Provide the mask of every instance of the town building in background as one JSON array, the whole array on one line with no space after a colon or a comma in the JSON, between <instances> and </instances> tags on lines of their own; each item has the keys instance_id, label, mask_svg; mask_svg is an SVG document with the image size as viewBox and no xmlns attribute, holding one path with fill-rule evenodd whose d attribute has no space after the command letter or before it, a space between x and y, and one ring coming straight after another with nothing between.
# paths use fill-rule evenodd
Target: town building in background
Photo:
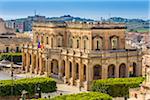
<instances>
[{"instance_id":1,"label":"town building in background","mask_svg":"<svg viewBox=\"0 0 150 100\"><path fill-rule=\"evenodd\" d=\"M27 32L31 32L32 30L32 26L33 22L42 21L46 21L46 17L44 16L37 15L33 16L28 16L27 18L23 18L12 20L7 20L5 21L6 27L14 29L15 31L20 33Z\"/></svg>"},{"instance_id":2,"label":"town building in background","mask_svg":"<svg viewBox=\"0 0 150 100\"><path fill-rule=\"evenodd\" d=\"M4 53L8 52L6 53L13 52L21 52L23 44L26 43L31 42L31 38L28 36L21 36L16 34L14 29L6 27L5 22L3 19L0 19L0 53Z\"/></svg>"},{"instance_id":3,"label":"town building in background","mask_svg":"<svg viewBox=\"0 0 150 100\"><path fill-rule=\"evenodd\" d=\"M41 23L43 22L40 22L33 24L33 30L32 28L33 36L33 44L25 44L23 47L23 70L28 73L28 72L41 75L45 74L48 76L53 76L57 77L61 79L66 83L73 86L82 87L86 90L90 90L91 83L93 80L111 78L125 77L129 77L142 76L142 60L141 51L137 49L127 49L125 45L125 36L126 28L125 24L117 23L85 22L47 22Z\"/></svg>"},{"instance_id":4,"label":"town building in background","mask_svg":"<svg viewBox=\"0 0 150 100\"><path fill-rule=\"evenodd\" d=\"M149 100L150 94L150 50L148 49L147 48L147 52L144 54L142 63L143 65L143 71L142 69L143 76L145 79L139 88L132 89L131 88L129 93L130 99L128 100Z\"/></svg>"}]
</instances>

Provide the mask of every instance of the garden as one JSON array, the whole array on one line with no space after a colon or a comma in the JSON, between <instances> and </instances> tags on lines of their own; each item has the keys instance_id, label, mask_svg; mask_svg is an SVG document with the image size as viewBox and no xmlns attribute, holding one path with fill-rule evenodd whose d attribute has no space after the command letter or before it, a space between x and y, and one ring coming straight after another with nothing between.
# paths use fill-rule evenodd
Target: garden
<instances>
[{"instance_id":1,"label":"garden","mask_svg":"<svg viewBox=\"0 0 150 100\"><path fill-rule=\"evenodd\" d=\"M140 77L137 77L133 78L113 78L105 79L97 80L93 81L92 86L92 91L104 93L108 94L113 97L125 97L127 96L128 98L129 93L129 89L132 88L136 88L140 86L140 85L144 80L144 78Z\"/></svg>"},{"instance_id":2,"label":"garden","mask_svg":"<svg viewBox=\"0 0 150 100\"><path fill-rule=\"evenodd\" d=\"M17 96L22 94L22 91L27 91L30 96L34 95L36 92L37 94L37 92L39 88L42 93L47 93L56 91L57 87L56 88L56 83L52 78L42 77L40 78L27 78L15 80L1 80L0 83L0 96Z\"/></svg>"}]
</instances>

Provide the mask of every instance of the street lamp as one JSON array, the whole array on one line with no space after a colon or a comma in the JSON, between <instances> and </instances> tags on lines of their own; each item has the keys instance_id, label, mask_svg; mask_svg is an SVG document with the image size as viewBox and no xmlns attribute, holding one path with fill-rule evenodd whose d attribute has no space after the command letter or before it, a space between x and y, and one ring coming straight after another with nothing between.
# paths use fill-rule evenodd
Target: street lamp
<instances>
[{"instance_id":1,"label":"street lamp","mask_svg":"<svg viewBox=\"0 0 150 100\"><path fill-rule=\"evenodd\" d=\"M11 55L11 64L10 68L11 74L12 85L11 89L11 93L13 96L13 75L14 77L13 68L13 55ZM13 51L12 52L13 54Z\"/></svg>"},{"instance_id":2,"label":"street lamp","mask_svg":"<svg viewBox=\"0 0 150 100\"><path fill-rule=\"evenodd\" d=\"M13 72L13 61L11 64L11 76L12 84L11 93L13 96L13 75L14 77Z\"/></svg>"},{"instance_id":3,"label":"street lamp","mask_svg":"<svg viewBox=\"0 0 150 100\"><path fill-rule=\"evenodd\" d=\"M22 97L21 95L22 100L26 100L26 97L27 91L23 90L22 93Z\"/></svg>"},{"instance_id":4,"label":"street lamp","mask_svg":"<svg viewBox=\"0 0 150 100\"><path fill-rule=\"evenodd\" d=\"M39 86L37 88L37 92L39 96L37 97L41 98L41 90Z\"/></svg>"}]
</instances>

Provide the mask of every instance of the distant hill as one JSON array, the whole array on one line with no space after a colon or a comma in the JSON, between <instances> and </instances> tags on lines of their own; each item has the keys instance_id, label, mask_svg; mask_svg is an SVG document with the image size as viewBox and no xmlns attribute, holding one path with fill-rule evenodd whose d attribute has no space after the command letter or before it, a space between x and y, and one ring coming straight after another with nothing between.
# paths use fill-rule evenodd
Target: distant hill
<instances>
[{"instance_id":1,"label":"distant hill","mask_svg":"<svg viewBox=\"0 0 150 100\"><path fill-rule=\"evenodd\" d=\"M136 19L130 19L118 17L112 17L110 18L106 21L121 23L126 23L128 31L142 32L146 32L150 31L150 25L149 27L150 23L150 20Z\"/></svg>"},{"instance_id":2,"label":"distant hill","mask_svg":"<svg viewBox=\"0 0 150 100\"><path fill-rule=\"evenodd\" d=\"M47 20L52 21L95 21L93 19L89 19L77 17L74 17L70 15L63 15L65 16L55 17L47 18Z\"/></svg>"},{"instance_id":3,"label":"distant hill","mask_svg":"<svg viewBox=\"0 0 150 100\"><path fill-rule=\"evenodd\" d=\"M126 23L128 31L142 32L146 32L149 31L150 20L136 19L130 19L119 17L112 17L108 19L101 19L101 21L107 21L117 23ZM46 19L49 21L78 21L85 22L83 21L93 22L97 20L82 18L78 17L74 17L70 15L63 15L65 16L55 17L51 17Z\"/></svg>"},{"instance_id":4,"label":"distant hill","mask_svg":"<svg viewBox=\"0 0 150 100\"><path fill-rule=\"evenodd\" d=\"M125 23L127 25L127 29L129 29L126 31L144 32L146 32L150 31L150 20L136 19L131 19L119 17L112 17L108 19L104 19L102 18L98 21L108 22L121 23ZM31 26L32 27L30 23L32 23L34 21L58 21L62 22L66 21L81 22L94 22L99 20L97 20L84 18L71 16L72 15L65 15L58 17L48 17L37 15L33 16L29 16L26 18L21 18L13 20L17 23L24 22L26 22L27 26L26 24L26 29L29 26ZM25 30L31 30L31 28L29 27L30 28Z\"/></svg>"}]
</instances>

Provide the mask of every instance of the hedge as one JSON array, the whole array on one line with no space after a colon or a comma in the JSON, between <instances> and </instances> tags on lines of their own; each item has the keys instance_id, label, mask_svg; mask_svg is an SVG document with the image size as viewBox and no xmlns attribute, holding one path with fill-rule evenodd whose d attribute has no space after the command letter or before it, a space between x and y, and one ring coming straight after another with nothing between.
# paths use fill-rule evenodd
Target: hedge
<instances>
[{"instance_id":1,"label":"hedge","mask_svg":"<svg viewBox=\"0 0 150 100\"><path fill-rule=\"evenodd\" d=\"M53 79L49 78L46 78L43 77L39 78L29 78L14 80L15 81L9 80L1 80L0 83L0 96L4 96L17 95L21 95L21 93L24 89L25 90L30 94L28 95L32 95L37 92L37 88L39 87L41 91L41 92L46 93L56 91L57 87L56 88L56 83ZM13 87L13 95L11 91L11 90Z\"/></svg>"},{"instance_id":2,"label":"hedge","mask_svg":"<svg viewBox=\"0 0 150 100\"><path fill-rule=\"evenodd\" d=\"M37 99L40 100L112 100L112 97L107 94L96 92L87 92L85 93L72 94L66 95L57 96L55 97L50 99L46 99L42 98L43 99Z\"/></svg>"},{"instance_id":3,"label":"hedge","mask_svg":"<svg viewBox=\"0 0 150 100\"><path fill-rule=\"evenodd\" d=\"M135 88L139 87L139 86L144 80L145 79L141 77L138 77L134 78L113 78L98 80L94 80L92 84L92 91L100 92L102 93L106 93L110 95L110 96L117 97L123 97L128 96L129 92L129 88Z\"/></svg>"},{"instance_id":4,"label":"hedge","mask_svg":"<svg viewBox=\"0 0 150 100\"><path fill-rule=\"evenodd\" d=\"M1 53L0 56L0 61L4 59L5 60L9 60L9 61L13 60L13 62L22 62L22 53Z\"/></svg>"}]
</instances>

